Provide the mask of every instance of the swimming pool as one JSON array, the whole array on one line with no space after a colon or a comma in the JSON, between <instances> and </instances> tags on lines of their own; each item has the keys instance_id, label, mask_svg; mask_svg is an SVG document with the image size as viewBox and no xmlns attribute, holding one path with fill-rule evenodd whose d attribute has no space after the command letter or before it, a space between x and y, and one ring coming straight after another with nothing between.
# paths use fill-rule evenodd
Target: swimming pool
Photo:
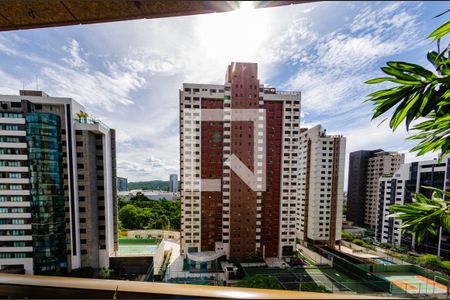
<instances>
[{"instance_id":1,"label":"swimming pool","mask_svg":"<svg viewBox=\"0 0 450 300\"><path fill-rule=\"evenodd\" d=\"M388 265L394 265L395 263L391 261L381 258L373 258L373 260L379 264Z\"/></svg>"}]
</instances>

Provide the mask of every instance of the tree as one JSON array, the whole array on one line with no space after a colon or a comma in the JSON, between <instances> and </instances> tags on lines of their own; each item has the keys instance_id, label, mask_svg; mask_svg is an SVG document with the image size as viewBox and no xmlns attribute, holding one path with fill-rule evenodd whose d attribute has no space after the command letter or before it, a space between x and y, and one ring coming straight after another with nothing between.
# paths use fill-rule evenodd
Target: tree
<instances>
[{"instance_id":1,"label":"tree","mask_svg":"<svg viewBox=\"0 0 450 300\"><path fill-rule=\"evenodd\" d=\"M387 62L387 66L380 69L389 76L372 79L365 82L369 84L375 84L389 82L397 84L393 87L373 92L369 95L367 101L375 103L373 119L377 118L394 108L389 125L395 131L404 121L408 130L413 121L423 120L412 128L416 133L407 139L418 140L419 144L411 150L418 151L418 155L422 155L428 152L441 150L443 155L450 153L450 62L449 53L450 45L441 52L439 46L441 38L450 33L450 21L447 22L432 32L428 37L438 43L437 51L430 51L427 56L428 61L433 65L434 70L429 70L417 64L399 61L393 61Z\"/></svg>"},{"instance_id":2,"label":"tree","mask_svg":"<svg viewBox=\"0 0 450 300\"><path fill-rule=\"evenodd\" d=\"M142 227L142 222L137 208L130 204L126 204L119 212L119 219L121 222L123 227L127 229L141 229Z\"/></svg>"},{"instance_id":3,"label":"tree","mask_svg":"<svg viewBox=\"0 0 450 300\"><path fill-rule=\"evenodd\" d=\"M80 111L76 113L77 118L80 120L87 119L89 117L88 113L81 111Z\"/></svg>"},{"instance_id":4,"label":"tree","mask_svg":"<svg viewBox=\"0 0 450 300\"><path fill-rule=\"evenodd\" d=\"M389 210L394 213L389 216L402 220L402 230L409 230L415 234L418 242L421 242L428 231L435 236L439 228L442 227L450 231L450 201L443 201L443 196L450 198L450 193L431 187L426 187L429 189L434 190L430 199L420 193L416 193L413 198L414 202L404 205L390 205Z\"/></svg>"},{"instance_id":5,"label":"tree","mask_svg":"<svg viewBox=\"0 0 450 300\"><path fill-rule=\"evenodd\" d=\"M388 76L369 80L365 83L372 84L390 82L396 84L392 87L373 92L369 95L367 101L374 102L374 110L373 119L378 118L392 110L394 110L389 122L390 128L394 131L404 122L408 131L413 124L412 129L415 133L407 139L419 141L411 151L418 151L418 156L430 152L441 151L440 159L450 152L450 59L449 55L450 45L441 51L440 42L443 37L450 33L450 20L431 33L428 38L437 43L437 51L431 51L427 54L427 58L435 70L429 70L422 66L408 62L396 61L387 62L387 66L380 69ZM402 229L409 230L417 236L419 242L423 239L426 233L436 234L440 226L450 231L449 203L443 200L442 196L450 196L441 190L435 189L431 199L419 193L413 195L413 203L402 205L391 205L390 209L394 214L390 216L403 220ZM438 16L440 16L450 11L449 10Z\"/></svg>"},{"instance_id":6,"label":"tree","mask_svg":"<svg viewBox=\"0 0 450 300\"><path fill-rule=\"evenodd\" d=\"M124 206L128 203L127 202L124 196L118 196L118 208L119 210Z\"/></svg>"},{"instance_id":7,"label":"tree","mask_svg":"<svg viewBox=\"0 0 450 300\"><path fill-rule=\"evenodd\" d=\"M350 232L346 230L342 230L342 239L344 239L344 240L352 242L355 238L356 240L356 236Z\"/></svg>"},{"instance_id":8,"label":"tree","mask_svg":"<svg viewBox=\"0 0 450 300\"><path fill-rule=\"evenodd\" d=\"M237 286L240 287L254 288L269 289L283 289L282 287L276 278L272 276L257 275L253 276L246 277L242 280L238 282Z\"/></svg>"}]
</instances>

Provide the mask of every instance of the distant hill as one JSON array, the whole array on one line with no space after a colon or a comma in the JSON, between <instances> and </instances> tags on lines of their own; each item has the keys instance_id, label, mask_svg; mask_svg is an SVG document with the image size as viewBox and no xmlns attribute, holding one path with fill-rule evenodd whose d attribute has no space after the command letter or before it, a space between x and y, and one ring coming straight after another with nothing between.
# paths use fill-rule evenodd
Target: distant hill
<instances>
[{"instance_id":1,"label":"distant hill","mask_svg":"<svg viewBox=\"0 0 450 300\"><path fill-rule=\"evenodd\" d=\"M168 191L169 189L169 181L155 180L151 181L133 182L128 182L128 190L142 189L143 190L161 190Z\"/></svg>"}]
</instances>

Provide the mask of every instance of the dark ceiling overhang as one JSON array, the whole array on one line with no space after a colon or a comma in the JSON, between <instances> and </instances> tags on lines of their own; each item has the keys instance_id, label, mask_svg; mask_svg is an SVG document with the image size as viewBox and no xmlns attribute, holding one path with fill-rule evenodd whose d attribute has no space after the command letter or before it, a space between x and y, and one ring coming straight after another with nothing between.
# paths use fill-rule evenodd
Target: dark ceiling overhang
<instances>
[{"instance_id":1,"label":"dark ceiling overhang","mask_svg":"<svg viewBox=\"0 0 450 300\"><path fill-rule=\"evenodd\" d=\"M65 0L61 1L51 0L0 0L0 31L27 29L72 25L88 24L138 19L145 19L180 16L219 12L225 12L235 10L239 8L239 1L190 1L168 0L142 0L138 1L122 0L94 0L90 1L82 0ZM271 7L301 3L312 1L253 1L255 8Z\"/></svg>"}]
</instances>

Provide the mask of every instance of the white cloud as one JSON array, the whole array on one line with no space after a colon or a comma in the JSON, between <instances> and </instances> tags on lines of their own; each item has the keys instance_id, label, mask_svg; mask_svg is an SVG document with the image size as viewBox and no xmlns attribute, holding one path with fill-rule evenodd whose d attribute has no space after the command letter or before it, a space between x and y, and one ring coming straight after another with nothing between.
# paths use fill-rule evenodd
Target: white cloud
<instances>
[{"instance_id":1,"label":"white cloud","mask_svg":"<svg viewBox=\"0 0 450 300\"><path fill-rule=\"evenodd\" d=\"M233 61L253 61L259 63L259 76L262 84L276 79L278 87L294 90L302 90L302 116L311 124L319 118L335 120L336 127L327 130L348 134L350 150L390 141L396 145L401 138L383 138L390 132L377 128L369 135L363 130L367 123L358 120L365 114L359 110L352 113L352 109L358 108L365 94L362 82L373 72L373 64L381 58L402 52L414 42L414 33L417 28L416 16L404 8L403 4L389 3L376 9L358 10L357 16L344 20L344 16L335 24L328 23L330 12L338 13L348 9L327 2L230 13L113 23L90 26L72 27L43 31L39 39L29 36L26 41L21 34L0 36L0 56L19 61L24 67L21 72L29 71L29 66L36 66L42 88L51 95L72 97L87 106L88 110L117 131L118 173L132 180L166 179L170 173L178 173L179 155L178 118L178 90L183 82L223 83L227 64ZM0 93L4 87L21 88L21 83L0 63ZM37 52L45 46L38 42L44 38L57 45L50 54ZM340 131L345 125L350 126L348 116L352 118L354 130ZM69 41L61 48L61 39Z\"/></svg>"},{"instance_id":2,"label":"white cloud","mask_svg":"<svg viewBox=\"0 0 450 300\"><path fill-rule=\"evenodd\" d=\"M284 89L302 90L302 101L303 109L310 112L333 115L361 105L364 98L372 88L364 84L365 81L376 76L377 68L374 64L384 58L418 47L417 38L417 33L419 29L417 16L403 8L397 3L390 3L383 7L378 9L368 7L357 14L352 23L342 23L337 30L329 31L320 37L313 33L315 43L307 47L300 45L301 52L295 53L300 56L298 70L283 84ZM285 38L288 45L290 40Z\"/></svg>"},{"instance_id":3,"label":"white cloud","mask_svg":"<svg viewBox=\"0 0 450 300\"><path fill-rule=\"evenodd\" d=\"M87 69L88 65L86 61L81 57L81 53L82 49L81 49L77 40L73 39L69 44L68 46L63 46L62 49L70 55L68 58L63 58L62 60L67 63L70 67L74 68L78 68Z\"/></svg>"}]
</instances>

